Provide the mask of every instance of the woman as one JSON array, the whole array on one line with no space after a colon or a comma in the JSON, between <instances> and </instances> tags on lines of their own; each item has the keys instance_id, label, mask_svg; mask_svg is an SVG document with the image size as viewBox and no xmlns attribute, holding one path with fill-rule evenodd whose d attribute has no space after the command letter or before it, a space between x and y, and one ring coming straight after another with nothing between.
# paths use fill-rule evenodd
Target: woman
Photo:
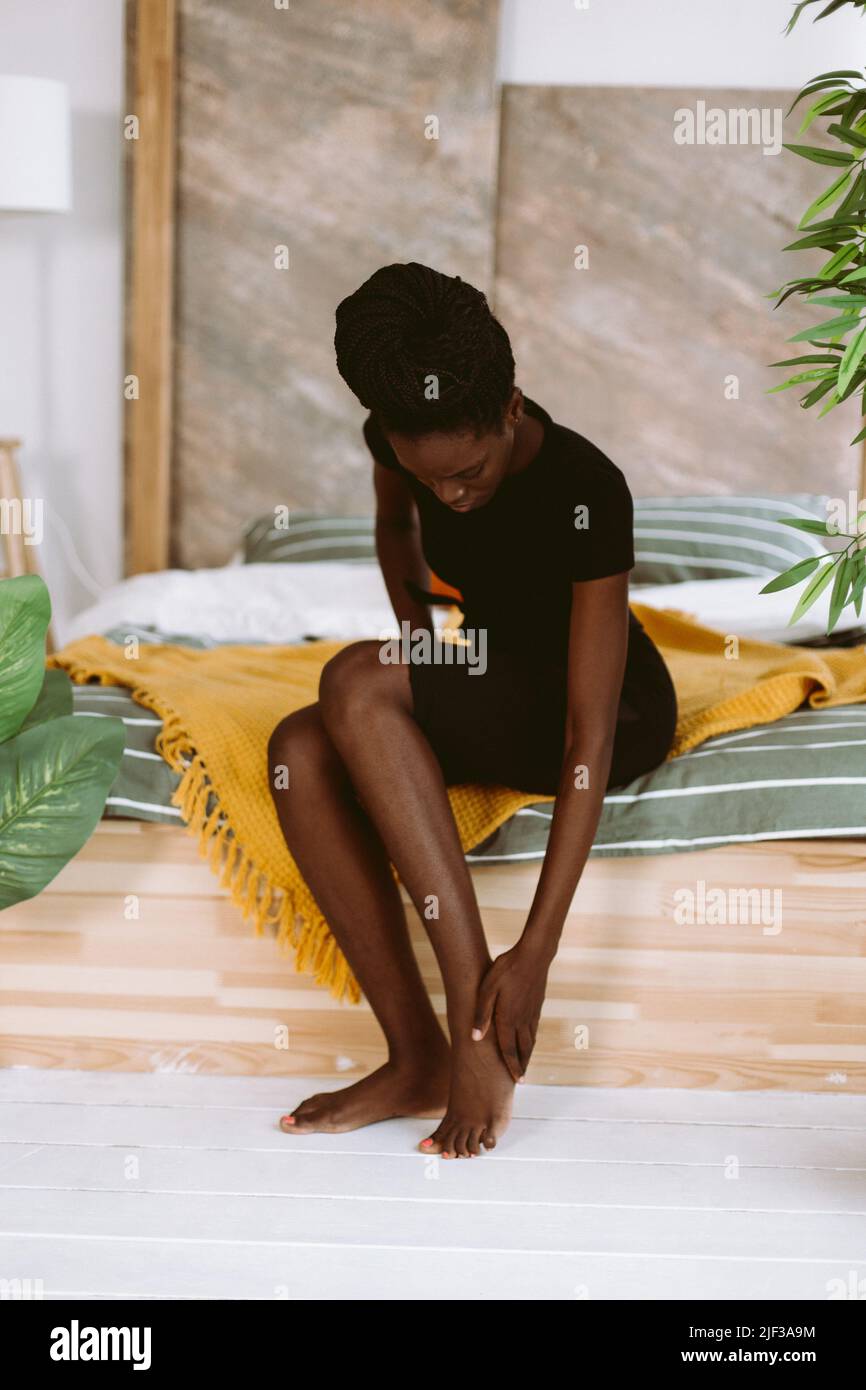
<instances>
[{"instance_id":1,"label":"woman","mask_svg":"<svg viewBox=\"0 0 866 1390\"><path fill-rule=\"evenodd\" d=\"M377 641L358 642L342 650L323 670L318 702L284 719L271 736L270 768L289 767L289 789L272 793L286 841L384 1031L389 1059L382 1068L343 1091L314 1095L280 1122L286 1133L340 1132L392 1117L445 1113L420 1150L463 1158L493 1147L510 1119L514 1083L523 1079L532 1052L549 971L567 912L596 832L604 793L658 766L670 750L676 722L675 694L662 657L628 607L628 571L634 566L631 497L622 473L590 442L556 422L516 386L510 341L479 291L457 278L412 262L382 267L337 308L335 341L338 370L369 413L363 429L374 463L377 553L398 623L414 632L431 630L429 570L461 592L466 628L486 638L484 663L392 662ZM549 843L531 911L519 943L492 962L445 787L458 782L492 783L556 797ZM393 863L431 937L446 991L449 1045L423 986L389 861Z\"/></svg>"}]
</instances>

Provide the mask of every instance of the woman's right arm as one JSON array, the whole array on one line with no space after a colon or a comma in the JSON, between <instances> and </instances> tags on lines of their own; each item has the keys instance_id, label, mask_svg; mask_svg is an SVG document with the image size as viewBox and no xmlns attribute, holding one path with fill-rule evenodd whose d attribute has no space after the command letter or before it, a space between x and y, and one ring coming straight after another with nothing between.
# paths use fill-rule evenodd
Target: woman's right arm
<instances>
[{"instance_id":1,"label":"woman's right arm","mask_svg":"<svg viewBox=\"0 0 866 1390\"><path fill-rule=\"evenodd\" d=\"M423 589L429 588L430 572L423 555L417 509L412 493L400 474L375 462L374 469L374 483L376 499L376 519L375 532L377 556L398 624L409 621L411 630L423 629L432 630L433 626L429 608L411 597L405 586L405 580L410 580Z\"/></svg>"}]
</instances>

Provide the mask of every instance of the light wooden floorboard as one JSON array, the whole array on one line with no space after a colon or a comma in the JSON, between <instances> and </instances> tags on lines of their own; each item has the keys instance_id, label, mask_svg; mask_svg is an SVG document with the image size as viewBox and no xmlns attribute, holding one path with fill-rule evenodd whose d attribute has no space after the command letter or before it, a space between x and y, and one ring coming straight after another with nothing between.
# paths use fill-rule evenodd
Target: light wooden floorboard
<instances>
[{"instance_id":1,"label":"light wooden floorboard","mask_svg":"<svg viewBox=\"0 0 866 1390\"><path fill-rule=\"evenodd\" d=\"M42 1279L46 1297L390 1299L827 1299L834 1290L866 1278L866 1098L851 1096L525 1086L517 1091L515 1121L496 1151L471 1161L437 1161L415 1150L430 1122L398 1120L344 1136L287 1137L277 1129L278 1116L312 1090L336 1088L339 1081L65 1072L18 1068L0 1072L0 1265L6 1278Z\"/></svg>"},{"instance_id":2,"label":"light wooden floorboard","mask_svg":"<svg viewBox=\"0 0 866 1390\"><path fill-rule=\"evenodd\" d=\"M598 1088L696 1090L866 1094L866 841L804 841L728 846L694 853L590 860L571 906L551 974L529 1073L532 1083ZM182 828L127 821L103 822L81 851L43 893L0 914L0 1065L119 1072L358 1078L385 1060L382 1033L367 1006L341 1005L267 938L257 939ZM518 939L537 885L539 863L477 864L470 869L490 949L494 956ZM683 926L676 921L677 893L701 881L729 892L764 888L783 892L784 912L768 934L758 923ZM445 1017L442 985L431 941L413 909L406 914L422 977L438 1013Z\"/></svg>"}]
</instances>

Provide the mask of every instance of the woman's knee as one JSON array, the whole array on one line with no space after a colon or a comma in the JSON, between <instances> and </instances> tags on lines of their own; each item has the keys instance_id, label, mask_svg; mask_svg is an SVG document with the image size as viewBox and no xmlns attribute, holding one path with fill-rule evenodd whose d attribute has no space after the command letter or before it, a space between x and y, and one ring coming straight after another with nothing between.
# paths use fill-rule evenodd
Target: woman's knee
<instances>
[{"instance_id":1,"label":"woman's knee","mask_svg":"<svg viewBox=\"0 0 866 1390\"><path fill-rule=\"evenodd\" d=\"M393 701L408 703L409 685L404 668L381 662L382 643L375 641L361 641L344 648L329 660L322 672L319 690L319 703L325 728L336 731L349 725L361 728L373 710L380 709Z\"/></svg>"},{"instance_id":2,"label":"woman's knee","mask_svg":"<svg viewBox=\"0 0 866 1390\"><path fill-rule=\"evenodd\" d=\"M268 775L272 793L289 788L291 775L305 782L308 776L319 776L337 756L329 740L323 723L319 706L314 704L294 712L280 721L270 735L268 746Z\"/></svg>"}]
</instances>

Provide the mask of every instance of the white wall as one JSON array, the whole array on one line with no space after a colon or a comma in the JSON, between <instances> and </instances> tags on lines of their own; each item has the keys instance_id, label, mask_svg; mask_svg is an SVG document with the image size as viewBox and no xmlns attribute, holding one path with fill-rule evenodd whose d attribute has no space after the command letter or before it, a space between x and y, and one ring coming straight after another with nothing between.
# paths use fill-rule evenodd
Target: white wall
<instances>
[{"instance_id":1,"label":"white wall","mask_svg":"<svg viewBox=\"0 0 866 1390\"><path fill-rule=\"evenodd\" d=\"M123 0L0 0L0 72L54 77L70 84L72 111L74 210L67 214L0 214L0 434L21 436L25 492L45 499L47 516L54 519L38 555L50 587L61 637L64 619L92 600L87 574L101 587L120 577L122 563L122 226ZM502 81L529 83L793 87L819 71L866 62L866 19L844 12L813 25L803 18L792 36L783 36L792 0L591 0L584 11L571 0L503 0L499 69ZM68 532L72 548L58 536L57 525Z\"/></svg>"},{"instance_id":2,"label":"white wall","mask_svg":"<svg viewBox=\"0 0 866 1390\"><path fill-rule=\"evenodd\" d=\"M796 88L817 73L840 68L861 68L866 62L866 18L849 7L813 25L807 8L790 36L783 33L793 11L793 0L588 0L587 8L578 8L574 0L503 0L498 72L502 81L521 84L746 87ZM818 3L810 9L817 14L824 6Z\"/></svg>"},{"instance_id":3,"label":"white wall","mask_svg":"<svg viewBox=\"0 0 866 1390\"><path fill-rule=\"evenodd\" d=\"M63 214L11 214L0 211L0 435L21 437L25 494L45 499L45 539L36 554L51 591L57 626L62 634L63 618L90 602L86 573L101 586L116 581L122 569L122 214L123 2L115 0L0 0L0 73L51 77L69 83L72 115L73 211ZM57 528L67 531L72 544L64 545Z\"/></svg>"}]
</instances>

